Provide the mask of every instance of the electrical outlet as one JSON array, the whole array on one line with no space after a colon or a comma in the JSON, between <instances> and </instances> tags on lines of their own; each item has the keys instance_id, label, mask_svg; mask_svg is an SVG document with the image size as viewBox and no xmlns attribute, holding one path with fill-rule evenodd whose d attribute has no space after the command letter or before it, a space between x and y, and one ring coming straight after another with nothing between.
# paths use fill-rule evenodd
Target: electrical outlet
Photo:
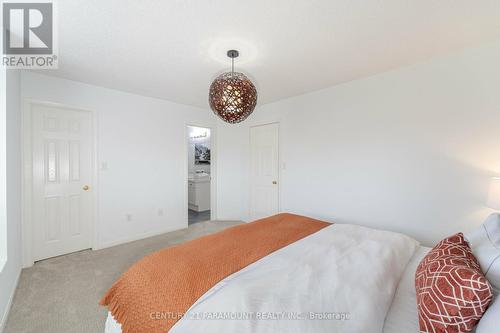
<instances>
[{"instance_id":1,"label":"electrical outlet","mask_svg":"<svg viewBox=\"0 0 500 333\"><path fill-rule=\"evenodd\" d=\"M132 221L132 214L126 214L126 220L128 221Z\"/></svg>"}]
</instances>

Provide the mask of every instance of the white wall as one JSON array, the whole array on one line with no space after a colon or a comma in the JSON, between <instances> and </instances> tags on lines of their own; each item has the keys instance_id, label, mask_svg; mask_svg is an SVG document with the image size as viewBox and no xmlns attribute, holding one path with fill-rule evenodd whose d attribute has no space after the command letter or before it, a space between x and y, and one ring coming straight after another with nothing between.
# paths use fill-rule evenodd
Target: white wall
<instances>
[{"instance_id":1,"label":"white wall","mask_svg":"<svg viewBox=\"0 0 500 333\"><path fill-rule=\"evenodd\" d=\"M18 70L8 70L6 77L7 90L6 99L6 115L1 114L6 120L6 135L2 137L6 138L6 147L5 154L2 160L6 162L6 172L2 177L6 177L6 201L5 205L6 211L7 243L7 259L3 268L0 268L0 332L4 323L16 287L22 264L21 251L22 248L21 239L21 134L20 91L20 75Z\"/></svg>"},{"instance_id":2,"label":"white wall","mask_svg":"<svg viewBox=\"0 0 500 333\"><path fill-rule=\"evenodd\" d=\"M497 130L500 123L500 65L500 43L494 43L455 55L397 70L259 107L247 121L239 125L221 124L210 111L31 73L22 74L23 98L54 102L95 111L98 119L99 165L106 162L109 169L99 171L99 213L97 222L98 246L104 246L156 233L185 227L183 200L185 191L185 146L178 143L185 141L185 123L211 127L217 122L217 215L219 219L248 219L248 167L249 125L280 121L281 158L287 168L281 171L281 210L306 214L333 221L355 223L405 232L428 244L459 230L468 230L479 224L489 211L484 205L489 177L500 173L500 138ZM164 217L156 216L159 208L165 211ZM126 221L125 214L133 214L133 221Z\"/></svg>"},{"instance_id":3,"label":"white wall","mask_svg":"<svg viewBox=\"0 0 500 333\"><path fill-rule=\"evenodd\" d=\"M218 132L219 171L218 188L219 192L218 217L228 219L246 219L248 215L248 164L249 126L275 121L280 121L281 159L284 164L281 173L281 210L304 214L332 221L354 223L408 233L428 245L447 235L476 227L490 211L485 206L489 176L500 175L500 41L433 61L389 72L259 107L248 121L238 126L220 125Z\"/></svg>"},{"instance_id":4,"label":"white wall","mask_svg":"<svg viewBox=\"0 0 500 333\"><path fill-rule=\"evenodd\" d=\"M160 100L33 73L24 73L22 77L22 98L58 103L72 107L94 111L97 117L98 155L98 164L101 169L104 162L107 166L106 170L99 170L98 189L98 217L95 223L97 230L97 247L107 246L150 235L187 227L187 210L184 205L185 194L187 190L186 177L187 164L186 160L187 152L185 147L186 133L186 124L199 124L205 126L212 126L217 122L211 111ZM132 214L132 222L126 219L126 214ZM164 216L158 216L159 208L164 211Z\"/></svg>"}]
</instances>

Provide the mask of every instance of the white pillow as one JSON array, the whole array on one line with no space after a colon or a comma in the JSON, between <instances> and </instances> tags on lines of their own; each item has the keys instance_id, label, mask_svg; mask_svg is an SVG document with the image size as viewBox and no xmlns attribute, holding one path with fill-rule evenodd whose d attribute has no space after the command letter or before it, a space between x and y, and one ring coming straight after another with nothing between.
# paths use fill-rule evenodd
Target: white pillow
<instances>
[{"instance_id":1,"label":"white pillow","mask_svg":"<svg viewBox=\"0 0 500 333\"><path fill-rule=\"evenodd\" d=\"M497 296L492 302L487 310L481 319L476 327L475 333L487 333L498 332L498 328L500 325L500 297Z\"/></svg>"},{"instance_id":2,"label":"white pillow","mask_svg":"<svg viewBox=\"0 0 500 333\"><path fill-rule=\"evenodd\" d=\"M476 327L476 333L488 333L495 332L500 325L500 298L498 295L500 292L500 214L494 213L488 217L481 227L470 233L465 236L470 245L474 255L477 259L486 277L493 287L496 297Z\"/></svg>"}]
</instances>

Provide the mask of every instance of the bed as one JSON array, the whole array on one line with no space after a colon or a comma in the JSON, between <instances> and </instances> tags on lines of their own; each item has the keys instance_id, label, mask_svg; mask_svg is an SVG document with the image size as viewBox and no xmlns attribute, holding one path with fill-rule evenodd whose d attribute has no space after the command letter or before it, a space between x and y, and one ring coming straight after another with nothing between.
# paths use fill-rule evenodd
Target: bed
<instances>
[{"instance_id":1,"label":"bed","mask_svg":"<svg viewBox=\"0 0 500 333\"><path fill-rule=\"evenodd\" d=\"M391 306L384 323L383 333L415 333L419 331L416 304L415 288L414 287L415 271L420 261L431 248L420 246L416 251L405 270L399 283L393 300ZM122 333L120 324L116 322L109 312L105 326L105 333Z\"/></svg>"},{"instance_id":2,"label":"bed","mask_svg":"<svg viewBox=\"0 0 500 333\"><path fill-rule=\"evenodd\" d=\"M201 296L174 325L166 331L170 333L205 332L320 332L324 331L349 332L418 333L418 321L414 283L414 276L417 265L429 250L405 235L352 225L332 224L265 256L242 269L222 279ZM109 312L105 327L105 333L122 333L122 327Z\"/></svg>"}]
</instances>

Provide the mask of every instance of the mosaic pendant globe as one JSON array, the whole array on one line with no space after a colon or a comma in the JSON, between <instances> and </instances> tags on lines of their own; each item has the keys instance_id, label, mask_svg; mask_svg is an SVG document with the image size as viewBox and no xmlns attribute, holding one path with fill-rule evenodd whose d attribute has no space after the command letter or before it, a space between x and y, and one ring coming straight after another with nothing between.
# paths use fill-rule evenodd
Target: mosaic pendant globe
<instances>
[{"instance_id":1,"label":"mosaic pendant globe","mask_svg":"<svg viewBox=\"0 0 500 333\"><path fill-rule=\"evenodd\" d=\"M212 83L209 90L209 104L214 113L226 122L234 124L244 121L254 110L257 102L257 91L254 85L244 74L237 72L228 72L222 74L215 79Z\"/></svg>"}]
</instances>

